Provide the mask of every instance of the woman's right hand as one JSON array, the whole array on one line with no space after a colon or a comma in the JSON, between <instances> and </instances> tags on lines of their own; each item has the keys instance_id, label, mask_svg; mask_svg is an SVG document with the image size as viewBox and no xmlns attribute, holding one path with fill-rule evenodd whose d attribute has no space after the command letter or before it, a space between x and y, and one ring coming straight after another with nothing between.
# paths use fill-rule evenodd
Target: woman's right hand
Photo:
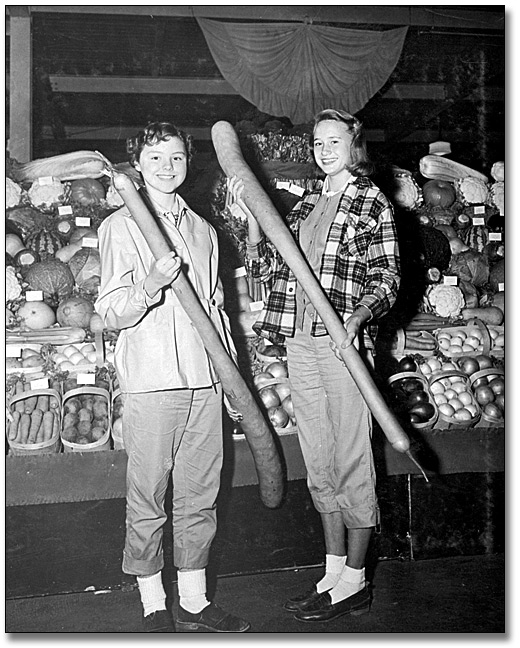
<instances>
[{"instance_id":1,"label":"woman's right hand","mask_svg":"<svg viewBox=\"0 0 520 648\"><path fill-rule=\"evenodd\" d=\"M244 220L247 218L249 234L249 243L258 243L261 239L261 229L253 214L249 209L242 198L242 194L244 189L243 180L235 176L228 178L227 184L228 194L231 198L232 202L229 208L231 212L234 216Z\"/></svg>"},{"instance_id":2,"label":"woman's right hand","mask_svg":"<svg viewBox=\"0 0 520 648\"><path fill-rule=\"evenodd\" d=\"M148 295L152 298L164 287L170 285L178 276L181 270L181 261L175 252L171 251L153 263L149 273L144 282L145 289Z\"/></svg>"}]
</instances>

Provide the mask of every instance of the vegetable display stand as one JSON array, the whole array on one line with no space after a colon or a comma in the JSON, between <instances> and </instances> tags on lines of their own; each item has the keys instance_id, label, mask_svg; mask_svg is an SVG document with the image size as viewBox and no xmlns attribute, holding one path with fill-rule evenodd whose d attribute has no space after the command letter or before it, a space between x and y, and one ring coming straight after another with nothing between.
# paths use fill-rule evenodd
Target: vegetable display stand
<instances>
[{"instance_id":1,"label":"vegetable display stand","mask_svg":"<svg viewBox=\"0 0 520 648\"><path fill-rule=\"evenodd\" d=\"M60 412L60 395L55 389L41 389L37 390L31 390L14 395L10 400L7 416L7 438L11 455L35 455L57 453L61 451L60 428L61 417Z\"/></svg>"},{"instance_id":2,"label":"vegetable display stand","mask_svg":"<svg viewBox=\"0 0 520 648\"><path fill-rule=\"evenodd\" d=\"M86 386L68 390L63 397L63 427L61 434L64 452L96 452L110 449L110 395L108 390L92 386Z\"/></svg>"}]
</instances>

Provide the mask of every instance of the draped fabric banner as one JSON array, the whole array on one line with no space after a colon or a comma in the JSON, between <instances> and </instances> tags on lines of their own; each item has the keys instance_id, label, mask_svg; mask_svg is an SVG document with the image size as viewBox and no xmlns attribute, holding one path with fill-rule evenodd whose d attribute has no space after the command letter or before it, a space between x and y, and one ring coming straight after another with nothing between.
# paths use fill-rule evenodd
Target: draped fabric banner
<instances>
[{"instance_id":1,"label":"draped fabric banner","mask_svg":"<svg viewBox=\"0 0 520 648\"><path fill-rule=\"evenodd\" d=\"M363 108L369 100L386 82L399 60L408 27L384 31L355 30L302 23L273 23L259 24L229 23L206 19L197 18L213 57L223 76L239 94L263 112L278 117L289 117L294 124L306 123L319 111L326 108L343 109L353 114Z\"/></svg>"}]
</instances>

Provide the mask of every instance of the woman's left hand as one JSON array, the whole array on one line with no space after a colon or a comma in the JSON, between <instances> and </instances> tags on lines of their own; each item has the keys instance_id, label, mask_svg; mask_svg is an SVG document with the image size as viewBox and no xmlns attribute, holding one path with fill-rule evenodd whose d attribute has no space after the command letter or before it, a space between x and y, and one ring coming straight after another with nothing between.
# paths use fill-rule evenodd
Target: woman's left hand
<instances>
[{"instance_id":1,"label":"woman's left hand","mask_svg":"<svg viewBox=\"0 0 520 648\"><path fill-rule=\"evenodd\" d=\"M231 199L231 203L229 207L233 214L243 220L255 219L252 213L248 208L243 200L242 195L244 189L243 180L234 175L233 177L228 178L227 185L228 194Z\"/></svg>"},{"instance_id":2,"label":"woman's left hand","mask_svg":"<svg viewBox=\"0 0 520 648\"><path fill-rule=\"evenodd\" d=\"M243 416L239 411L232 408L230 403L226 395L224 394L223 401L224 399L224 404L228 415L231 420L237 423L243 420Z\"/></svg>"},{"instance_id":3,"label":"woman's left hand","mask_svg":"<svg viewBox=\"0 0 520 648\"><path fill-rule=\"evenodd\" d=\"M371 316L370 312L366 307L362 307L357 310L345 321L344 326L346 332L346 336L340 347L341 349L345 349L352 345L357 349L359 349L359 332L364 322L369 320ZM334 341L331 341L330 346L338 360L344 362L338 347Z\"/></svg>"}]
</instances>

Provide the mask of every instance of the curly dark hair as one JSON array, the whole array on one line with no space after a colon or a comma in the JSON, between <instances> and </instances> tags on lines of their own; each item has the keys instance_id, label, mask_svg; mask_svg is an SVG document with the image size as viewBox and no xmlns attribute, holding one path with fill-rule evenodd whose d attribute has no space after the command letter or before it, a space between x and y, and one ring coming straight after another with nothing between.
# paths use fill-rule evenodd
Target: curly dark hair
<instances>
[{"instance_id":1,"label":"curly dark hair","mask_svg":"<svg viewBox=\"0 0 520 648\"><path fill-rule=\"evenodd\" d=\"M144 146L167 140L173 137L178 137L184 144L188 160L188 167L192 159L194 153L194 149L192 136L187 134L170 122L152 122L145 127L143 131L140 131L137 135L126 140L126 146L130 164L133 166L138 162Z\"/></svg>"},{"instance_id":2,"label":"curly dark hair","mask_svg":"<svg viewBox=\"0 0 520 648\"><path fill-rule=\"evenodd\" d=\"M321 122L327 120L337 121L345 124L348 130L353 136L351 144L351 150L352 164L348 169L353 175L362 176L370 176L374 171L374 166L369 157L367 152L365 131L361 122L356 117L345 111L333 109L325 109L317 114L314 118L313 130Z\"/></svg>"}]
</instances>

